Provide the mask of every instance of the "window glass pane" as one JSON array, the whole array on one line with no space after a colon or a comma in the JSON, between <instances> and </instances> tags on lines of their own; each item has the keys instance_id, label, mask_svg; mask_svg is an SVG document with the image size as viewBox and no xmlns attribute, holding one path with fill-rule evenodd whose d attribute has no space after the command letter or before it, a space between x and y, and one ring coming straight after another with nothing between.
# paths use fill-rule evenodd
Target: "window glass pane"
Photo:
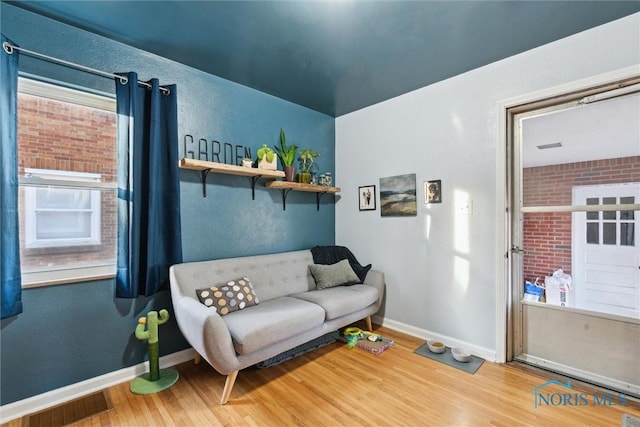
<instances>
[{"instance_id":1,"label":"window glass pane","mask_svg":"<svg viewBox=\"0 0 640 427\"><path fill-rule=\"evenodd\" d=\"M603 244L611 245L615 245L617 243L616 234L616 223L604 223L603 226Z\"/></svg>"},{"instance_id":2,"label":"window glass pane","mask_svg":"<svg viewBox=\"0 0 640 427\"><path fill-rule=\"evenodd\" d=\"M634 231L634 223L620 223L620 244L623 246L635 246Z\"/></svg>"},{"instance_id":3,"label":"window glass pane","mask_svg":"<svg viewBox=\"0 0 640 427\"><path fill-rule=\"evenodd\" d=\"M587 212L587 219L590 220L598 220L599 218L600 212L596 211L597 212ZM598 205L599 203L599 198L587 198L586 203L588 205Z\"/></svg>"},{"instance_id":4,"label":"window glass pane","mask_svg":"<svg viewBox=\"0 0 640 427\"><path fill-rule=\"evenodd\" d=\"M621 220L625 220L634 219L634 211L621 211L620 214L620 218ZM634 204L635 202L635 197L631 196L629 197L621 197L620 200L620 204Z\"/></svg>"},{"instance_id":5,"label":"window glass pane","mask_svg":"<svg viewBox=\"0 0 640 427\"><path fill-rule=\"evenodd\" d=\"M115 189L79 189L56 187L55 180L113 183L117 182L116 147L116 115L107 102L100 107L83 105L88 98L96 98L93 94L88 97L81 92L58 87L58 92L67 91L59 98L46 88L45 84L30 82L29 93L19 92L17 105L18 151L19 177L34 176L40 179L51 180L53 187L36 187L21 183L19 194L20 228L20 250L22 273L27 274L115 264L116 253L117 195ZM42 171L42 174L26 175L34 170Z\"/></svg>"},{"instance_id":6,"label":"window glass pane","mask_svg":"<svg viewBox=\"0 0 640 427\"><path fill-rule=\"evenodd\" d=\"M91 190L56 188L36 188L36 209L91 209Z\"/></svg>"},{"instance_id":7,"label":"window glass pane","mask_svg":"<svg viewBox=\"0 0 640 427\"><path fill-rule=\"evenodd\" d=\"M587 223L586 228L587 233L586 240L588 244L599 244L599 223L595 222L596 223Z\"/></svg>"},{"instance_id":8,"label":"window glass pane","mask_svg":"<svg viewBox=\"0 0 640 427\"><path fill-rule=\"evenodd\" d=\"M37 212L37 222L36 235L37 239L66 239L91 238L91 212L74 212L52 211L47 211L43 212Z\"/></svg>"},{"instance_id":9,"label":"window glass pane","mask_svg":"<svg viewBox=\"0 0 640 427\"><path fill-rule=\"evenodd\" d=\"M603 214L603 219L608 220L615 220L617 216L617 212L615 211L604 211ZM603 204L606 205L612 205L616 204L616 197L604 197L603 200Z\"/></svg>"},{"instance_id":10,"label":"window glass pane","mask_svg":"<svg viewBox=\"0 0 640 427\"><path fill-rule=\"evenodd\" d=\"M572 260L571 248L572 244L572 212L558 212L556 213L524 213L523 218L523 244L526 249L523 255L523 273L525 279L534 282L537 277L544 281L544 277L560 268L567 272L571 272ZM597 244L597 231L598 223L592 223L596 228L595 236Z\"/></svg>"}]
</instances>

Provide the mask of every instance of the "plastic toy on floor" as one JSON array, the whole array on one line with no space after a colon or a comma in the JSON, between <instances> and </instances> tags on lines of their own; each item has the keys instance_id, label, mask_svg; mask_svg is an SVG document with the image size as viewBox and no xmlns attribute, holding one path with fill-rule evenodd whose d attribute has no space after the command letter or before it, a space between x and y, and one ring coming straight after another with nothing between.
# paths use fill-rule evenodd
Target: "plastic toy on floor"
<instances>
[{"instance_id":1,"label":"plastic toy on floor","mask_svg":"<svg viewBox=\"0 0 640 427\"><path fill-rule=\"evenodd\" d=\"M356 327L350 327L343 330L343 335L347 341L347 348L354 348L359 340L364 338L366 336L367 340L372 341L370 342L382 341L382 337L380 335L370 332L362 330Z\"/></svg>"}]
</instances>

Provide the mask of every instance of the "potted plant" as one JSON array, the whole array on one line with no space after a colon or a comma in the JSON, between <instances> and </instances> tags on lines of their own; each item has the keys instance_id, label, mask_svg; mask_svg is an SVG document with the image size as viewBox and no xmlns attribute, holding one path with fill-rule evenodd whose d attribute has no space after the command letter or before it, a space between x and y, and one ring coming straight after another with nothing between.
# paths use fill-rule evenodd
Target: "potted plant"
<instances>
[{"instance_id":1,"label":"potted plant","mask_svg":"<svg viewBox=\"0 0 640 427\"><path fill-rule=\"evenodd\" d=\"M319 157L319 153L307 148L300 150L300 155L298 159L300 170L299 168L298 181L302 183L310 183L311 179L311 175L315 161L315 159Z\"/></svg>"},{"instance_id":2,"label":"potted plant","mask_svg":"<svg viewBox=\"0 0 640 427\"><path fill-rule=\"evenodd\" d=\"M274 151L265 144L261 144L263 145L257 150L258 168L273 170L277 170L277 160Z\"/></svg>"},{"instance_id":3,"label":"potted plant","mask_svg":"<svg viewBox=\"0 0 640 427\"><path fill-rule=\"evenodd\" d=\"M285 181L294 181L295 173L295 166L292 165L294 161L297 148L298 148L296 144L286 145L286 137L284 132L281 128L280 133L280 146L274 146L275 151L282 164L285 175Z\"/></svg>"}]
</instances>

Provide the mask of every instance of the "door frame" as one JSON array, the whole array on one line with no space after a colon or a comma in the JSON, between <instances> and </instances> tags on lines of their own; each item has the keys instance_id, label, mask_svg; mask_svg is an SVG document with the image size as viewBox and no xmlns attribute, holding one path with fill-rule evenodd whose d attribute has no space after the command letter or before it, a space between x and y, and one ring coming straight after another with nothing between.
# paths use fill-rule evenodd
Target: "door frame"
<instances>
[{"instance_id":1,"label":"door frame","mask_svg":"<svg viewBox=\"0 0 640 427\"><path fill-rule=\"evenodd\" d=\"M631 80L640 82L640 64L613 71L500 101L497 104L496 181L496 250L495 254L496 264L496 362L505 363L513 358L513 321L516 316L513 312L513 303L511 260L512 253L511 228L511 206L513 191L510 185L513 166L510 162L514 135L510 133L515 114L535 108L544 108L545 103L549 106L588 96L589 92L596 93L620 87L619 82Z\"/></svg>"}]
</instances>

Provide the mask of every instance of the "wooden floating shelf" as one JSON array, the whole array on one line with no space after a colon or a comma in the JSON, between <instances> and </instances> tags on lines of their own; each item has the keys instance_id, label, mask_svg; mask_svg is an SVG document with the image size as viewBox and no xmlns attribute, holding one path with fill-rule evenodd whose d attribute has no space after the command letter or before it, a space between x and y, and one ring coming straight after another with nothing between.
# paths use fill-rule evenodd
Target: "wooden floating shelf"
<instances>
[{"instance_id":1,"label":"wooden floating shelf","mask_svg":"<svg viewBox=\"0 0 640 427\"><path fill-rule=\"evenodd\" d=\"M203 187L203 197L206 197L206 178L210 172L224 174L249 177L251 179L252 199L255 199L255 186L256 182L259 178L272 179L281 178L285 176L283 171L258 168L251 168L214 162L185 158L179 159L179 168L200 172L201 176L201 180Z\"/></svg>"},{"instance_id":2,"label":"wooden floating shelf","mask_svg":"<svg viewBox=\"0 0 640 427\"><path fill-rule=\"evenodd\" d=\"M325 193L336 193L341 191L341 189L337 187L323 186L319 185L299 183L295 182L283 181L272 181L265 184L266 187L272 189L287 189L291 190L308 192Z\"/></svg>"},{"instance_id":3,"label":"wooden floating shelf","mask_svg":"<svg viewBox=\"0 0 640 427\"><path fill-rule=\"evenodd\" d=\"M179 160L179 168L200 171L208 170L211 172L234 175L251 177L258 176L264 178L270 178L274 179L279 178L283 178L285 175L283 171L257 168L251 168L220 163L186 158L184 158Z\"/></svg>"},{"instance_id":4,"label":"wooden floating shelf","mask_svg":"<svg viewBox=\"0 0 640 427\"><path fill-rule=\"evenodd\" d=\"M269 189L278 189L282 191L283 206L283 210L286 210L286 198L289 192L292 191L311 192L316 193L317 210L319 210L321 196L327 193L337 193L342 190L338 187L334 187L300 183L287 181L272 181L265 184L265 187Z\"/></svg>"}]
</instances>

